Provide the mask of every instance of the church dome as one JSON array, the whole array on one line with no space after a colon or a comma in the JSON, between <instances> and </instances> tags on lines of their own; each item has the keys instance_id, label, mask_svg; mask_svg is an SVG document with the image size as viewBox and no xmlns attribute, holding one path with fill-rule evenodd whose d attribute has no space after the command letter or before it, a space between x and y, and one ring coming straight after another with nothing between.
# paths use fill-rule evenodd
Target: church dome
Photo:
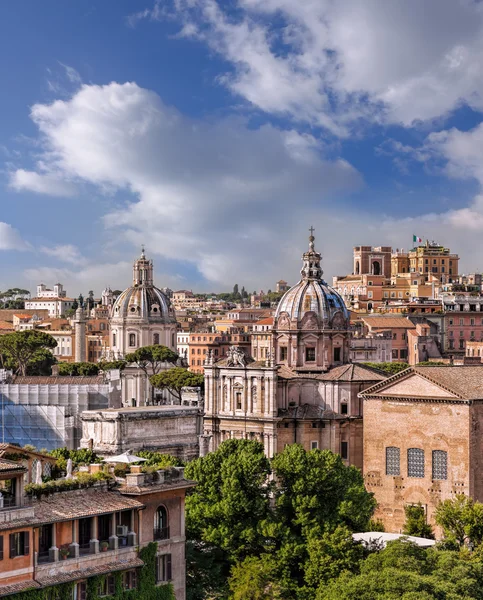
<instances>
[{"instance_id":1,"label":"church dome","mask_svg":"<svg viewBox=\"0 0 483 600\"><path fill-rule=\"evenodd\" d=\"M349 329L349 314L342 297L322 279L323 272L320 264L322 255L314 250L314 243L313 228L311 234L309 238L309 251L303 254L303 266L301 271L302 279L284 294L277 308L275 316L274 329L288 329L295 323L298 328L302 329L306 327L310 329Z\"/></svg>"},{"instance_id":2,"label":"church dome","mask_svg":"<svg viewBox=\"0 0 483 600\"><path fill-rule=\"evenodd\" d=\"M161 290L154 286L153 279L153 262L147 259L143 250L141 256L133 265L133 285L125 290L117 297L112 310L112 320L120 319L130 321L134 323L176 323L175 314L169 299Z\"/></svg>"}]
</instances>

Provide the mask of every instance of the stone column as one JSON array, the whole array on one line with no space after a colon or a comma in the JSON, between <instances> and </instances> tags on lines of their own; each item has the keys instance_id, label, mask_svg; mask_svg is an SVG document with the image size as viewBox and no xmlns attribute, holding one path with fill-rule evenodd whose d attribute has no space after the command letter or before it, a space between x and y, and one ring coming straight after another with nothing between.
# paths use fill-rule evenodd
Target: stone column
<instances>
[{"instance_id":1,"label":"stone column","mask_svg":"<svg viewBox=\"0 0 483 600\"><path fill-rule=\"evenodd\" d=\"M55 562L59 560L59 553L57 545L56 527L56 523L52 523L52 546L49 550L49 560Z\"/></svg>"},{"instance_id":2,"label":"stone column","mask_svg":"<svg viewBox=\"0 0 483 600\"><path fill-rule=\"evenodd\" d=\"M70 552L70 556L74 558L78 558L79 556L79 545L77 539L78 524L78 520L73 520L72 523L72 542L69 547Z\"/></svg>"},{"instance_id":3,"label":"stone column","mask_svg":"<svg viewBox=\"0 0 483 600\"><path fill-rule=\"evenodd\" d=\"M137 536L135 532L135 520L136 510L132 508L131 512L130 525L130 530L128 533L128 546L136 546L137 544Z\"/></svg>"},{"instance_id":4,"label":"stone column","mask_svg":"<svg viewBox=\"0 0 483 600\"><path fill-rule=\"evenodd\" d=\"M98 516L92 517L91 526L90 554L95 554L99 553L98 527Z\"/></svg>"},{"instance_id":5,"label":"stone column","mask_svg":"<svg viewBox=\"0 0 483 600\"><path fill-rule=\"evenodd\" d=\"M112 550L116 550L119 546L119 540L117 534L116 525L117 521L116 518L116 514L114 511L111 516L111 534L109 538L109 548Z\"/></svg>"}]
</instances>

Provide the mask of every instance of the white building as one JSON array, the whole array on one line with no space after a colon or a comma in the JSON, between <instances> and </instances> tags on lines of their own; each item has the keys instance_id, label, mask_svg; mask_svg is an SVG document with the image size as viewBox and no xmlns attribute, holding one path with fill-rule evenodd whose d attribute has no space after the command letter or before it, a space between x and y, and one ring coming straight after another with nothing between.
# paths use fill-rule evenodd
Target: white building
<instances>
[{"instance_id":1,"label":"white building","mask_svg":"<svg viewBox=\"0 0 483 600\"><path fill-rule=\"evenodd\" d=\"M123 357L141 347L156 344L160 344L176 350L176 342L177 324L175 314L170 301L161 290L155 287L153 281L153 262L147 259L143 250L141 256L133 265L133 285L122 292L115 301L112 311L110 339L110 347L113 357Z\"/></svg>"},{"instance_id":2,"label":"white building","mask_svg":"<svg viewBox=\"0 0 483 600\"><path fill-rule=\"evenodd\" d=\"M181 358L188 358L189 348L189 332L179 331L177 334L177 352Z\"/></svg>"},{"instance_id":3,"label":"white building","mask_svg":"<svg viewBox=\"0 0 483 600\"><path fill-rule=\"evenodd\" d=\"M73 298L68 298L62 284L58 283L54 285L53 289L48 288L42 283L37 286L37 297L25 301L25 310L48 310L50 317L63 317L66 311L72 308L75 301Z\"/></svg>"}]
</instances>

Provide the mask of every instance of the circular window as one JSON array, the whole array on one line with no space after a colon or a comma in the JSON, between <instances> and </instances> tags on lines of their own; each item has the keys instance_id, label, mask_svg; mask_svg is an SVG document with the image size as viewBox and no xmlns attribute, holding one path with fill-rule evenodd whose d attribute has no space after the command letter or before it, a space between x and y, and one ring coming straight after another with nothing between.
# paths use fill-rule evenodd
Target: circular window
<instances>
[{"instance_id":1,"label":"circular window","mask_svg":"<svg viewBox=\"0 0 483 600\"><path fill-rule=\"evenodd\" d=\"M158 309L155 307L152 309L154 313L158 312Z\"/></svg>"},{"instance_id":2,"label":"circular window","mask_svg":"<svg viewBox=\"0 0 483 600\"><path fill-rule=\"evenodd\" d=\"M135 307L131 307L130 311L133 312L135 312L136 308L135 310Z\"/></svg>"}]
</instances>

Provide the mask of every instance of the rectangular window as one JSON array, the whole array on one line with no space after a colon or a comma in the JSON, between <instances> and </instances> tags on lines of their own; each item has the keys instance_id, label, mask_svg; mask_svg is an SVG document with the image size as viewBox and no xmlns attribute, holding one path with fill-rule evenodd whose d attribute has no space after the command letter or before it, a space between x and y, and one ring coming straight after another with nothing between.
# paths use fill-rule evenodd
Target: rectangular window
<instances>
[{"instance_id":1,"label":"rectangular window","mask_svg":"<svg viewBox=\"0 0 483 600\"><path fill-rule=\"evenodd\" d=\"M386 447L386 475L399 476L400 474L400 448L396 447Z\"/></svg>"},{"instance_id":2,"label":"rectangular window","mask_svg":"<svg viewBox=\"0 0 483 600\"><path fill-rule=\"evenodd\" d=\"M20 556L25 556L29 554L29 531L10 534L10 558L14 558Z\"/></svg>"},{"instance_id":3,"label":"rectangular window","mask_svg":"<svg viewBox=\"0 0 483 600\"><path fill-rule=\"evenodd\" d=\"M373 293L372 291L368 291L368 298L372 299L373 297Z\"/></svg>"},{"instance_id":4,"label":"rectangular window","mask_svg":"<svg viewBox=\"0 0 483 600\"><path fill-rule=\"evenodd\" d=\"M392 357L393 359L397 359L398 357L398 351L397 349L393 349L392 352Z\"/></svg>"},{"instance_id":5,"label":"rectangular window","mask_svg":"<svg viewBox=\"0 0 483 600\"><path fill-rule=\"evenodd\" d=\"M123 575L123 586L125 590L129 590L136 589L137 585L137 573L134 569L130 571L126 571Z\"/></svg>"},{"instance_id":6,"label":"rectangular window","mask_svg":"<svg viewBox=\"0 0 483 600\"><path fill-rule=\"evenodd\" d=\"M424 450L417 448L410 448L407 453L408 461L408 477L420 478L424 478L425 469L424 460Z\"/></svg>"},{"instance_id":7,"label":"rectangular window","mask_svg":"<svg viewBox=\"0 0 483 600\"><path fill-rule=\"evenodd\" d=\"M341 414L348 414L348 404L346 403L341 403Z\"/></svg>"},{"instance_id":8,"label":"rectangular window","mask_svg":"<svg viewBox=\"0 0 483 600\"><path fill-rule=\"evenodd\" d=\"M3 536L0 536L0 560L3 560L4 556L3 540Z\"/></svg>"},{"instance_id":9,"label":"rectangular window","mask_svg":"<svg viewBox=\"0 0 483 600\"><path fill-rule=\"evenodd\" d=\"M449 325L453 325L453 319L451 319L453 318L449 319ZM483 324L483 319L482 322Z\"/></svg>"},{"instance_id":10,"label":"rectangular window","mask_svg":"<svg viewBox=\"0 0 483 600\"><path fill-rule=\"evenodd\" d=\"M401 349L400 352L400 359L407 359L407 350L405 349Z\"/></svg>"},{"instance_id":11,"label":"rectangular window","mask_svg":"<svg viewBox=\"0 0 483 600\"><path fill-rule=\"evenodd\" d=\"M318 449L318 441L311 441L311 450Z\"/></svg>"},{"instance_id":12,"label":"rectangular window","mask_svg":"<svg viewBox=\"0 0 483 600\"><path fill-rule=\"evenodd\" d=\"M459 335L460 338L464 337L464 331L462 330L460 330Z\"/></svg>"},{"instance_id":13,"label":"rectangular window","mask_svg":"<svg viewBox=\"0 0 483 600\"><path fill-rule=\"evenodd\" d=\"M397 334L395 331L393 334L393 340L396 340L397 338Z\"/></svg>"},{"instance_id":14,"label":"rectangular window","mask_svg":"<svg viewBox=\"0 0 483 600\"><path fill-rule=\"evenodd\" d=\"M342 441L341 444L341 458L344 459L348 459L348 442L346 441Z\"/></svg>"},{"instance_id":15,"label":"rectangular window","mask_svg":"<svg viewBox=\"0 0 483 600\"><path fill-rule=\"evenodd\" d=\"M316 353L315 348L306 348L305 351L305 358L307 362L310 362L315 361L316 357Z\"/></svg>"},{"instance_id":16,"label":"rectangular window","mask_svg":"<svg viewBox=\"0 0 483 600\"><path fill-rule=\"evenodd\" d=\"M108 575L103 579L99 585L98 592L99 597L111 596L115 596L115 580L113 575Z\"/></svg>"},{"instance_id":17,"label":"rectangular window","mask_svg":"<svg viewBox=\"0 0 483 600\"><path fill-rule=\"evenodd\" d=\"M74 589L76 593L76 597L75 600L86 600L87 596L87 585L86 581L83 581L78 583Z\"/></svg>"},{"instance_id":18,"label":"rectangular window","mask_svg":"<svg viewBox=\"0 0 483 600\"><path fill-rule=\"evenodd\" d=\"M460 339L459 342L459 349L464 349L465 347L465 341L464 339Z\"/></svg>"},{"instance_id":19,"label":"rectangular window","mask_svg":"<svg viewBox=\"0 0 483 600\"><path fill-rule=\"evenodd\" d=\"M464 320L465 319L461 318L459 320L459 325L462 326L464 325Z\"/></svg>"},{"instance_id":20,"label":"rectangular window","mask_svg":"<svg viewBox=\"0 0 483 600\"><path fill-rule=\"evenodd\" d=\"M236 392L236 406L237 410L241 410L242 408L242 393L240 392Z\"/></svg>"},{"instance_id":21,"label":"rectangular window","mask_svg":"<svg viewBox=\"0 0 483 600\"><path fill-rule=\"evenodd\" d=\"M280 349L280 361L284 361L287 360L288 352L288 348L285 346L281 346Z\"/></svg>"},{"instance_id":22,"label":"rectangular window","mask_svg":"<svg viewBox=\"0 0 483 600\"><path fill-rule=\"evenodd\" d=\"M432 480L447 480L447 451L435 450L432 453Z\"/></svg>"},{"instance_id":23,"label":"rectangular window","mask_svg":"<svg viewBox=\"0 0 483 600\"><path fill-rule=\"evenodd\" d=\"M157 565L157 582L167 582L172 580L172 567L171 554L166 554L158 556Z\"/></svg>"}]
</instances>

